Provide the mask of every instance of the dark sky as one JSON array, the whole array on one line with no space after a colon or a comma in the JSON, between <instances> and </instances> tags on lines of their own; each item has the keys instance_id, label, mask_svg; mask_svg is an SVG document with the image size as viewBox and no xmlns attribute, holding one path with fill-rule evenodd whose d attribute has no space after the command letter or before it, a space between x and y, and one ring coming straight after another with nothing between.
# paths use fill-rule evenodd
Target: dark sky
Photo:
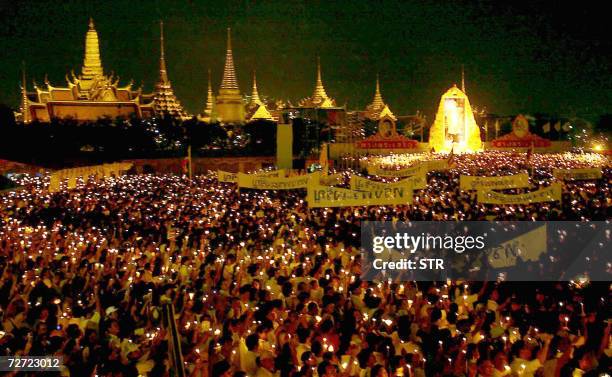
<instances>
[{"instance_id":1,"label":"dark sky","mask_svg":"<svg viewBox=\"0 0 612 377\"><path fill-rule=\"evenodd\" d=\"M442 93L455 82L459 84L461 63L465 65L468 92L472 103L499 114L546 112L568 116L575 115L595 119L601 114L612 112L612 45L607 30L607 12L595 4L530 1L525 3L497 4L489 2L439 1L321 1L317 2L269 1L252 2L200 1L58 1L4 1L0 9L0 102L14 106L18 104L21 60L26 60L30 90L33 77L41 84L46 72L54 85L65 85L64 75L73 68L78 74L83 59L84 39L88 17L93 15L99 35L104 69L117 73L125 84L131 77L150 91L158 77L158 19L165 20L167 58L170 76L176 92L189 111L200 112L205 102L208 68L212 68L214 90L218 88L221 79L225 48L225 29L232 26L234 55L241 90L250 92L252 71L256 68L260 94L295 101L311 94L314 87L316 56L320 54L326 91L342 105L347 100L349 109L362 109L372 99L376 72L380 73L383 96L396 114L411 114L420 109L432 114Z\"/></svg>"}]
</instances>

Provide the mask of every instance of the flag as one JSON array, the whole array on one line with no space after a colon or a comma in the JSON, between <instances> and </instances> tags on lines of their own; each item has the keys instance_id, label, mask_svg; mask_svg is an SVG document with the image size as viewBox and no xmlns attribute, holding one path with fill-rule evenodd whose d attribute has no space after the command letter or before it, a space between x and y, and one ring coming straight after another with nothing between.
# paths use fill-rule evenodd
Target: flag
<instances>
[{"instance_id":1,"label":"flag","mask_svg":"<svg viewBox=\"0 0 612 377\"><path fill-rule=\"evenodd\" d=\"M548 122L542 126L543 133L545 133L545 134L550 132L550 128L551 128L550 122Z\"/></svg>"}]
</instances>

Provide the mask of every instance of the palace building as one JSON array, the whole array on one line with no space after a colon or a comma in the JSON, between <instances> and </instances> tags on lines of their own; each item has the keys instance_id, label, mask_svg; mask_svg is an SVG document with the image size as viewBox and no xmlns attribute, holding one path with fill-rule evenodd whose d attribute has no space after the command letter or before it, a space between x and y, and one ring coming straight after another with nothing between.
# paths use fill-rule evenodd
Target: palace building
<instances>
[{"instance_id":1,"label":"palace building","mask_svg":"<svg viewBox=\"0 0 612 377\"><path fill-rule=\"evenodd\" d=\"M105 117L127 117L131 116L146 117L154 116L154 98L152 94L143 94L140 88L134 89L131 82L124 86L119 86L119 78L112 75L105 75L100 55L98 34L91 18L85 40L85 54L80 74L76 76L72 71L70 77L66 76L67 86L53 86L45 76L44 87L34 84L34 92L27 92L26 85L22 83L22 96L21 111L24 122L35 121L47 122L54 118L72 118L79 121L90 121Z\"/></svg>"}]
</instances>

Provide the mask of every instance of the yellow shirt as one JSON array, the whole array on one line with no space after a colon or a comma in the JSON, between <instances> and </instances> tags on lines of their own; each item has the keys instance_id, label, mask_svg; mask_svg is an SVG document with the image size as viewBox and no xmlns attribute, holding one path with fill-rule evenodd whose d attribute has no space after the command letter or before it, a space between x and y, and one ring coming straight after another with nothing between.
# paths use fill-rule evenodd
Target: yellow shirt
<instances>
[{"instance_id":1,"label":"yellow shirt","mask_svg":"<svg viewBox=\"0 0 612 377\"><path fill-rule=\"evenodd\" d=\"M534 377L535 373L542 365L538 359L535 359L530 361L520 358L515 358L511 365L512 375L520 377Z\"/></svg>"}]
</instances>

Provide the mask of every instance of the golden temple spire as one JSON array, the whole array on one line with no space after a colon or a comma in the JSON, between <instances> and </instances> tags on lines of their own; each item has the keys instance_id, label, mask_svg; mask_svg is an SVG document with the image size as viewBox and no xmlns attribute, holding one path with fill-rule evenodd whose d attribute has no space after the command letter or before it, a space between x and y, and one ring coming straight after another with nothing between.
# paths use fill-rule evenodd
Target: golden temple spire
<instances>
[{"instance_id":1,"label":"golden temple spire","mask_svg":"<svg viewBox=\"0 0 612 377\"><path fill-rule=\"evenodd\" d=\"M89 28L86 34L85 49L85 55L82 70L82 79L86 80L90 80L96 77L103 75L103 69L100 56L98 35L92 17L89 20Z\"/></svg>"},{"instance_id":2,"label":"golden temple spire","mask_svg":"<svg viewBox=\"0 0 612 377\"><path fill-rule=\"evenodd\" d=\"M160 21L160 77L155 87L155 91L153 97L153 108L156 113L162 115L169 115L175 118L184 119L188 119L189 117L174 92L168 77L165 58L164 43L164 36L163 21Z\"/></svg>"},{"instance_id":3,"label":"golden temple spire","mask_svg":"<svg viewBox=\"0 0 612 377\"><path fill-rule=\"evenodd\" d=\"M377 74L376 82L376 86L374 98L370 106L377 109L382 109L385 105L384 101L381 94L380 90L379 75Z\"/></svg>"},{"instance_id":4,"label":"golden temple spire","mask_svg":"<svg viewBox=\"0 0 612 377\"><path fill-rule=\"evenodd\" d=\"M328 97L323 84L322 79L321 70L320 57L317 57L317 79L314 93L312 99L312 101L316 103L319 102L324 102Z\"/></svg>"},{"instance_id":5,"label":"golden temple spire","mask_svg":"<svg viewBox=\"0 0 612 377\"><path fill-rule=\"evenodd\" d=\"M251 97L251 105L259 104L261 105L262 103L258 93L256 78L256 73L254 70L253 75L253 87Z\"/></svg>"},{"instance_id":6,"label":"golden temple spire","mask_svg":"<svg viewBox=\"0 0 612 377\"><path fill-rule=\"evenodd\" d=\"M391 117L393 118L393 115L388 108L383 99L381 94L380 87L379 77L377 73L376 83L375 94L373 99L371 103L366 106L366 116L370 119L377 120L381 118L384 111L386 107L388 113L391 113Z\"/></svg>"},{"instance_id":7,"label":"golden temple spire","mask_svg":"<svg viewBox=\"0 0 612 377\"><path fill-rule=\"evenodd\" d=\"M160 21L160 75L160 79L159 77L160 82L165 83L169 82L168 78L166 66L165 56L164 45L164 36L163 21Z\"/></svg>"},{"instance_id":8,"label":"golden temple spire","mask_svg":"<svg viewBox=\"0 0 612 377\"><path fill-rule=\"evenodd\" d=\"M207 117L209 122L213 111L214 101L214 97L212 89L211 75L211 71L209 68L208 73L208 86L207 99L205 107L203 114Z\"/></svg>"},{"instance_id":9,"label":"golden temple spire","mask_svg":"<svg viewBox=\"0 0 612 377\"><path fill-rule=\"evenodd\" d=\"M29 109L29 101L27 97L26 77L25 62L22 62L22 77L21 90L22 94L21 103L20 109L23 123L26 124L31 122L31 115Z\"/></svg>"},{"instance_id":10,"label":"golden temple spire","mask_svg":"<svg viewBox=\"0 0 612 377\"><path fill-rule=\"evenodd\" d=\"M224 69L223 77L221 85L221 89L239 89L236 77L231 44L231 28L227 28L227 44L226 59Z\"/></svg>"}]
</instances>

